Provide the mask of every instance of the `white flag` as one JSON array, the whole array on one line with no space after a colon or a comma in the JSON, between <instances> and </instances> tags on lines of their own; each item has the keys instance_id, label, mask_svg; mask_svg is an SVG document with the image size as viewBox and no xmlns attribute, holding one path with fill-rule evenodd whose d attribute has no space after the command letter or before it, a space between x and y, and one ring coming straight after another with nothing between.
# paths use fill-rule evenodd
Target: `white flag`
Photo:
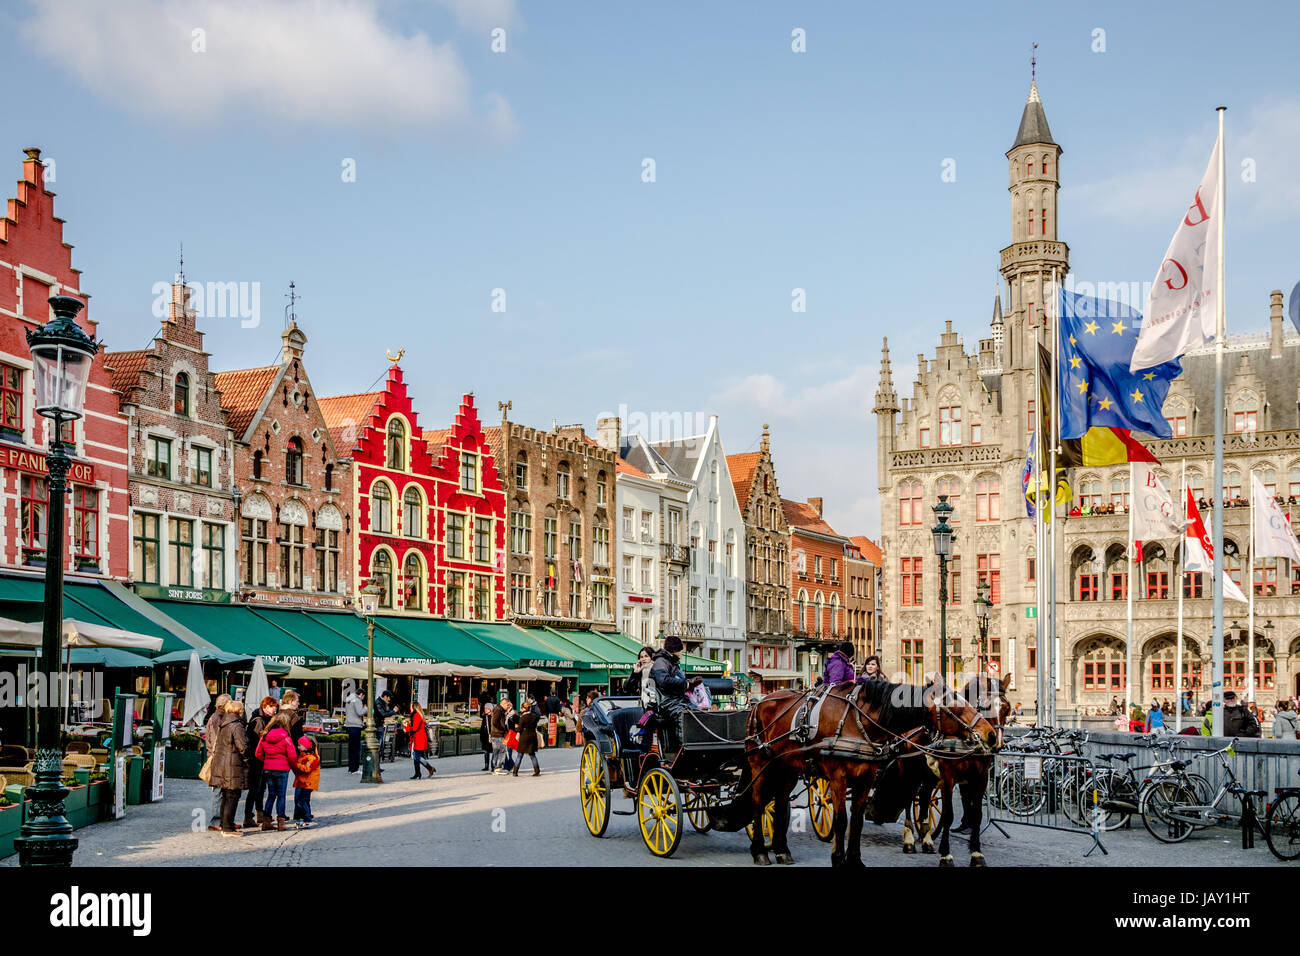
<instances>
[{"instance_id":1,"label":"white flag","mask_svg":"<svg viewBox=\"0 0 1300 956\"><path fill-rule=\"evenodd\" d=\"M1292 528L1274 498L1268 494L1257 474L1252 473L1252 484L1255 549L1255 557L1283 557L1295 561L1300 561L1300 545Z\"/></svg>"},{"instance_id":2,"label":"white flag","mask_svg":"<svg viewBox=\"0 0 1300 956\"><path fill-rule=\"evenodd\" d=\"M1209 165L1190 206L1175 234L1161 264L1146 303L1143 320L1131 360L1130 372L1135 372L1175 359L1189 351L1214 340L1217 327L1217 261L1219 226L1218 218L1217 173L1222 142L1217 140Z\"/></svg>"},{"instance_id":3,"label":"white flag","mask_svg":"<svg viewBox=\"0 0 1300 956\"><path fill-rule=\"evenodd\" d=\"M1213 539L1207 525L1200 514L1189 487L1186 493L1186 513L1188 524L1184 540L1184 570L1188 572L1200 572L1213 574L1213 560L1214 550ZM1223 574L1223 598L1248 603L1248 599L1229 575Z\"/></svg>"},{"instance_id":4,"label":"white flag","mask_svg":"<svg viewBox=\"0 0 1300 956\"><path fill-rule=\"evenodd\" d=\"M1134 492L1132 500L1133 514L1133 537L1137 542L1167 538L1177 538L1183 534L1185 524L1178 516L1178 510L1170 493L1148 463L1134 463Z\"/></svg>"}]
</instances>

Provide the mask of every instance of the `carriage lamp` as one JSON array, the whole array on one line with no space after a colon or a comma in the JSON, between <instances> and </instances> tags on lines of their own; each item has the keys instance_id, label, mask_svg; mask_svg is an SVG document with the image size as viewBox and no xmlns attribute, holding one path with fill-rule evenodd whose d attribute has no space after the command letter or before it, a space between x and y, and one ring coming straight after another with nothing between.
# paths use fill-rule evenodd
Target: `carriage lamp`
<instances>
[{"instance_id":1,"label":"carriage lamp","mask_svg":"<svg viewBox=\"0 0 1300 956\"><path fill-rule=\"evenodd\" d=\"M980 581L977 586L977 596L974 602L975 612L979 633L976 660L976 674L980 673L983 666L983 657L986 651L987 639L992 603L988 597L990 586L986 581Z\"/></svg>"},{"instance_id":2,"label":"carriage lamp","mask_svg":"<svg viewBox=\"0 0 1300 956\"><path fill-rule=\"evenodd\" d=\"M366 584L358 588L360 616L366 621L368 648L367 681L367 707L364 728L364 746L362 754L362 768L361 782L379 784L383 782L379 751L373 715L375 706L374 683L374 618L384 591L381 580L377 577L370 577Z\"/></svg>"},{"instance_id":3,"label":"carriage lamp","mask_svg":"<svg viewBox=\"0 0 1300 956\"><path fill-rule=\"evenodd\" d=\"M85 303L71 296L53 296L48 300L55 317L45 325L27 332L27 341L32 356L36 412L51 421L46 459L48 473L49 517L45 575L41 675L47 688L56 685L56 669L61 658L66 481L71 459L62 437L63 424L83 418L86 388L92 364L101 345L77 325L76 318ZM37 701L36 757L34 763L34 784L26 790L32 811L15 842L21 865L70 867L78 842L65 815L66 788L62 785L61 720L59 701L55 695L40 695Z\"/></svg>"},{"instance_id":4,"label":"carriage lamp","mask_svg":"<svg viewBox=\"0 0 1300 956\"><path fill-rule=\"evenodd\" d=\"M940 644L940 672L942 680L946 680L948 672L947 660L948 654L948 645L946 627L946 607L948 599L946 565L952 553L953 530L948 522L954 509L948 502L948 495L938 495L938 503L933 508L937 523L932 530L936 554L939 561Z\"/></svg>"}]
</instances>

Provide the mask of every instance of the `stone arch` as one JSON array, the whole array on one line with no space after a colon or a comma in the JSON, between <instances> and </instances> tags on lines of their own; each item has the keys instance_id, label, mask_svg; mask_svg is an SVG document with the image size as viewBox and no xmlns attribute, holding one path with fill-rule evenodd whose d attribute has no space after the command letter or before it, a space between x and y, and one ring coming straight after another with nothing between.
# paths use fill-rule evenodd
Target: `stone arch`
<instances>
[{"instance_id":1,"label":"stone arch","mask_svg":"<svg viewBox=\"0 0 1300 956\"><path fill-rule=\"evenodd\" d=\"M244 498L241 503L240 512L241 516L261 520L272 521L274 514L270 500L264 495L257 492Z\"/></svg>"}]
</instances>

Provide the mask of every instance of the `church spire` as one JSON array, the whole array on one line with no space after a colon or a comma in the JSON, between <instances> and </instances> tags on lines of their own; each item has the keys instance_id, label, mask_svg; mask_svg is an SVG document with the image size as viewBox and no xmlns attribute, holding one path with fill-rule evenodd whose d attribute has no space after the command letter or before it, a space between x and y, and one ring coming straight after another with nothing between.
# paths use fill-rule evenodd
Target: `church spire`
<instances>
[{"instance_id":1,"label":"church spire","mask_svg":"<svg viewBox=\"0 0 1300 956\"><path fill-rule=\"evenodd\" d=\"M875 412L898 411L897 395L892 380L892 374L887 337L883 341L882 348L879 385L876 395Z\"/></svg>"}]
</instances>

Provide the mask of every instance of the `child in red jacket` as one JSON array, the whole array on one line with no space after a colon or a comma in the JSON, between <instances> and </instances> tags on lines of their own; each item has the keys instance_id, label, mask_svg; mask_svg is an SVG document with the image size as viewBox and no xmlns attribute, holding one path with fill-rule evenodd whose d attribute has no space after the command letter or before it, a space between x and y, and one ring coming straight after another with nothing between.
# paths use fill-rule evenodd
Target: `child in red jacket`
<instances>
[{"instance_id":1,"label":"child in red jacket","mask_svg":"<svg viewBox=\"0 0 1300 956\"><path fill-rule=\"evenodd\" d=\"M315 820L311 810L310 801L312 792L319 788L320 770L320 758L314 747L314 741L305 735L298 740L299 755L295 763L294 818L300 828L310 826Z\"/></svg>"}]
</instances>

